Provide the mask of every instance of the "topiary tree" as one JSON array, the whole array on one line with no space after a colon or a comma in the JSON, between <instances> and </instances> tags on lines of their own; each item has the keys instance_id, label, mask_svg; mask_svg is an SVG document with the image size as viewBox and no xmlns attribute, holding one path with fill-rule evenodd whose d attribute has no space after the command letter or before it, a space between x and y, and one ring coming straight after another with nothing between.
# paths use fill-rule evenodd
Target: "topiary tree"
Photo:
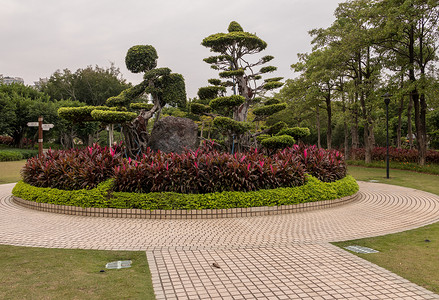
<instances>
[{"instance_id":1,"label":"topiary tree","mask_svg":"<svg viewBox=\"0 0 439 300\"><path fill-rule=\"evenodd\" d=\"M127 68L134 73L144 73L144 80L139 84L124 90L118 95L107 99L105 107L95 107L73 108L58 111L60 115L73 121L100 121L106 124L121 124L124 137L124 141L129 155L134 156L146 150L149 139L149 135L147 129L148 121L155 115L157 121L163 107L167 104L171 106L186 107L186 95L184 79L182 75L174 73L168 68L156 68L158 56L154 47L150 45L138 45L130 48L127 53L125 60ZM149 96L152 100L152 103L147 103Z\"/></svg>"},{"instance_id":2,"label":"topiary tree","mask_svg":"<svg viewBox=\"0 0 439 300\"><path fill-rule=\"evenodd\" d=\"M210 49L211 52L219 53L218 55L205 58L204 61L210 64L213 69L220 71L219 76L223 81L209 82L215 84L215 86L228 87L233 87L234 94L238 94L244 97L244 101L241 105L237 106L233 113L233 119L236 121L247 121L248 110L253 103L256 96L280 87L284 84L280 82L283 77L270 78L260 82L263 74L275 71L277 68L273 66L265 66L255 70L258 67L265 64L273 59L273 56L264 56L254 63L249 62L246 56L256 54L262 51L267 47L267 43L255 35L244 31L242 27L234 21L229 24L228 33L217 33L209 36L202 40L202 45Z\"/></svg>"},{"instance_id":3,"label":"topiary tree","mask_svg":"<svg viewBox=\"0 0 439 300\"><path fill-rule=\"evenodd\" d=\"M226 136L229 144L237 143L239 150L244 142L249 142L249 135L241 130L244 128L251 128L247 123L249 109L253 104L257 103L259 99L258 95L262 95L266 92L280 87L283 85L280 81L282 77L270 78L260 82L263 74L275 71L277 68L273 66L266 66L262 67L258 70L254 70L264 64L272 60L273 56L265 56L253 63L249 62L246 56L252 54L256 54L264 50L267 46L266 42L255 35L244 31L238 23L234 21L229 24L228 33L219 33L208 36L202 41L202 45L217 53L218 55L208 57L203 60L210 64L213 69L220 71L219 76L222 79L208 79L211 86L200 88L198 94L200 98L199 103L210 106L212 110L208 113L214 117L218 115L230 118L227 122L221 118L213 124ZM232 87L234 96L226 96L226 87ZM244 122L240 126L235 122ZM206 101L210 98L210 102ZM206 110L202 113L206 114ZM220 123L222 127L218 127Z\"/></svg>"}]
</instances>

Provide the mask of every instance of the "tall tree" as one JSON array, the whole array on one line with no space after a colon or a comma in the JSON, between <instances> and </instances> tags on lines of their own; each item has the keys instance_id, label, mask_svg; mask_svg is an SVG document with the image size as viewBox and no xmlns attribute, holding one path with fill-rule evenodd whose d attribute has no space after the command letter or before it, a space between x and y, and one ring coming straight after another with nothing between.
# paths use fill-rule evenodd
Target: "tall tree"
<instances>
[{"instance_id":1,"label":"tall tree","mask_svg":"<svg viewBox=\"0 0 439 300\"><path fill-rule=\"evenodd\" d=\"M419 154L419 164L424 165L426 161L427 143L427 126L426 122L427 108L427 101L426 92L427 88L428 66L437 59L437 55L439 31L439 8L438 1L418 0L391 0L387 1L379 1L376 7L378 12L373 20L380 33L378 43L381 50L395 61L392 62L401 65L401 71L407 75L409 82L409 88L410 102L413 103L416 131L416 137Z\"/></svg>"}]
</instances>

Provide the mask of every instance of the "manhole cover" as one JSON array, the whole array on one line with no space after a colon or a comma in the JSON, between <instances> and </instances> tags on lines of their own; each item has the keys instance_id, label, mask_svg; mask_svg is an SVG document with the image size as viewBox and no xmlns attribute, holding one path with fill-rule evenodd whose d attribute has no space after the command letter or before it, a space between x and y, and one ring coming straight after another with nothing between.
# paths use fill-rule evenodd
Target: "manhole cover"
<instances>
[{"instance_id":1,"label":"manhole cover","mask_svg":"<svg viewBox=\"0 0 439 300\"><path fill-rule=\"evenodd\" d=\"M344 247L345 249L358 253L368 254L371 253L378 253L379 251L369 248L356 245L354 245L350 246Z\"/></svg>"}]
</instances>

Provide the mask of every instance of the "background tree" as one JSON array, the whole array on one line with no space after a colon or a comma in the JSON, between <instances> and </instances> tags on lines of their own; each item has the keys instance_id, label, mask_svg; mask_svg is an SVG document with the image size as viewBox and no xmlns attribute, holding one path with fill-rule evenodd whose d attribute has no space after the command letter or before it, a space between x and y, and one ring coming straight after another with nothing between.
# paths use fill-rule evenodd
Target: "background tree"
<instances>
[{"instance_id":1,"label":"background tree","mask_svg":"<svg viewBox=\"0 0 439 300\"><path fill-rule=\"evenodd\" d=\"M51 99L60 100L65 100L69 99L86 103L88 105L97 106L104 105L108 98L117 95L131 86L122 76L119 69L112 64L107 68L103 68L96 65L95 67L89 66L83 69L79 69L74 73L67 69L57 71L51 76L47 82L42 84L41 91L49 95Z\"/></svg>"}]
</instances>

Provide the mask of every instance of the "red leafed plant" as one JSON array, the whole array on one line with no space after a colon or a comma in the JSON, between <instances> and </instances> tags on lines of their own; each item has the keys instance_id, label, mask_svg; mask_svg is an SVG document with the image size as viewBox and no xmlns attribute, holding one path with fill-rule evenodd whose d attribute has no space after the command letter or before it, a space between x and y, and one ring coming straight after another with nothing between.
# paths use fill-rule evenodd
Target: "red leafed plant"
<instances>
[{"instance_id":1,"label":"red leafed plant","mask_svg":"<svg viewBox=\"0 0 439 300\"><path fill-rule=\"evenodd\" d=\"M336 151L327 151L314 146L296 145L292 148L288 148L268 156L255 149L242 153L229 154L214 149L212 144L206 142L202 147L194 151L188 150L180 154L147 151L134 159L123 157L123 148L116 149L103 147L96 145L81 150L51 151L41 158L33 158L28 161L22 172L24 181L32 185L42 187L51 187L69 190L94 187L101 182L109 178L114 178L114 190L118 191L147 193L152 192L207 193L227 191L254 191L262 189L272 189L280 187L290 187L303 185L306 181L306 172L325 182L330 182L343 178L346 174L346 166L342 155Z\"/></svg>"}]
</instances>

